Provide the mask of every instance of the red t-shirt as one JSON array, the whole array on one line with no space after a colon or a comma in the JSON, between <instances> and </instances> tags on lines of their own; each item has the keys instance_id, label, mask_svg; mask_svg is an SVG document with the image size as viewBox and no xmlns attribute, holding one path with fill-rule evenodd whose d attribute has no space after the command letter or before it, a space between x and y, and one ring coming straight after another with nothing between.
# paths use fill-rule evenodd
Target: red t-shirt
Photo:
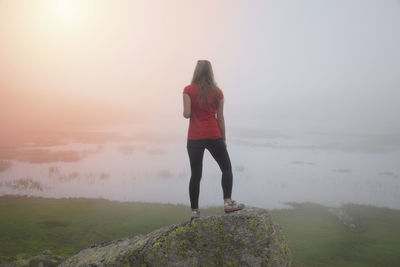
<instances>
[{"instance_id":1,"label":"red t-shirt","mask_svg":"<svg viewBox=\"0 0 400 267\"><path fill-rule=\"evenodd\" d=\"M185 87L183 93L189 94L191 101L191 114L188 132L188 140L209 139L216 139L222 137L218 124L216 117L217 105L217 101L211 89L208 96L210 101L210 109L205 102L203 107L205 110L200 109L198 99L199 94L198 93L199 85L193 84ZM224 97L221 89L218 88L221 101Z\"/></svg>"}]
</instances>

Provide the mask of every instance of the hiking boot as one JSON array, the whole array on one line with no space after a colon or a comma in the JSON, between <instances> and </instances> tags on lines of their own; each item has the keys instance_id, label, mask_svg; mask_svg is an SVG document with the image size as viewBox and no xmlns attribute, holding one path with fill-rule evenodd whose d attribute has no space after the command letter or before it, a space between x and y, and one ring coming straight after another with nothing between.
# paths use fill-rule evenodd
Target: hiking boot
<instances>
[{"instance_id":1,"label":"hiking boot","mask_svg":"<svg viewBox=\"0 0 400 267\"><path fill-rule=\"evenodd\" d=\"M233 200L231 201L232 203L230 204L226 202L224 204L224 209L225 213L228 213L240 210L244 208L246 206L242 203L239 203Z\"/></svg>"},{"instance_id":2,"label":"hiking boot","mask_svg":"<svg viewBox=\"0 0 400 267\"><path fill-rule=\"evenodd\" d=\"M191 218L190 219L191 221L195 219L200 218L200 211L198 210L192 210Z\"/></svg>"}]
</instances>

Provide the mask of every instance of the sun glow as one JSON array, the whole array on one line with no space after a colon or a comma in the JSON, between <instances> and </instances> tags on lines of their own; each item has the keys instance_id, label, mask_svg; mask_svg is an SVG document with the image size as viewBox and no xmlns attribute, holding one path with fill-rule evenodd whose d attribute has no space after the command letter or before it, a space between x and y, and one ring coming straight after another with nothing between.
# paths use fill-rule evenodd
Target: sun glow
<instances>
[{"instance_id":1,"label":"sun glow","mask_svg":"<svg viewBox=\"0 0 400 267\"><path fill-rule=\"evenodd\" d=\"M56 1L52 1L51 11L54 18L60 21L68 22L72 22L78 20L81 16L82 8L83 8L79 1L75 0L54 0Z\"/></svg>"}]
</instances>

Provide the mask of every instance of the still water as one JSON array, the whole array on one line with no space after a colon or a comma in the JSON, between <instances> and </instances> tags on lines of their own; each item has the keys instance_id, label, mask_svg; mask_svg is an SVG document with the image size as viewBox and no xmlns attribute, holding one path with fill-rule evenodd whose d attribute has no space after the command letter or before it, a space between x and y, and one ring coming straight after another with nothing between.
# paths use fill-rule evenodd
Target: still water
<instances>
[{"instance_id":1,"label":"still water","mask_svg":"<svg viewBox=\"0 0 400 267\"><path fill-rule=\"evenodd\" d=\"M400 137L391 135L345 134L314 132L305 132L238 127L229 131L227 143L232 164L234 177L232 198L249 205L267 208L277 208L286 207L285 202L303 202L308 201L330 206L338 206L348 202L400 209ZM188 188L190 176L190 169L186 146L186 132L179 132L173 129L161 128L156 131L143 127L125 125L93 130L88 133L70 133L62 135L33 136L32 140L20 144L13 153L2 153L0 171L0 195L14 194L49 197L74 197L103 198L122 201L138 201L189 204ZM208 151L204 155L203 170L199 206L222 205L221 171Z\"/></svg>"}]
</instances>

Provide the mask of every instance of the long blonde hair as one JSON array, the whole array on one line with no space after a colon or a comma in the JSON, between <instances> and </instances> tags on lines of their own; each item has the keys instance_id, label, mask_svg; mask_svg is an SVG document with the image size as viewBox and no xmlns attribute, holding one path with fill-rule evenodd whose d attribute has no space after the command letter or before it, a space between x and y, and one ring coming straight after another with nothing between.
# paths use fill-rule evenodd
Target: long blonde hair
<instances>
[{"instance_id":1,"label":"long blonde hair","mask_svg":"<svg viewBox=\"0 0 400 267\"><path fill-rule=\"evenodd\" d=\"M214 76L211 64L208 60L198 60L195 68L191 84L199 84L199 103L200 109L206 103L209 108L210 106L210 102L208 97L208 93L210 89L214 94L217 102L217 108L219 105L220 97L217 85L214 79Z\"/></svg>"}]
</instances>

